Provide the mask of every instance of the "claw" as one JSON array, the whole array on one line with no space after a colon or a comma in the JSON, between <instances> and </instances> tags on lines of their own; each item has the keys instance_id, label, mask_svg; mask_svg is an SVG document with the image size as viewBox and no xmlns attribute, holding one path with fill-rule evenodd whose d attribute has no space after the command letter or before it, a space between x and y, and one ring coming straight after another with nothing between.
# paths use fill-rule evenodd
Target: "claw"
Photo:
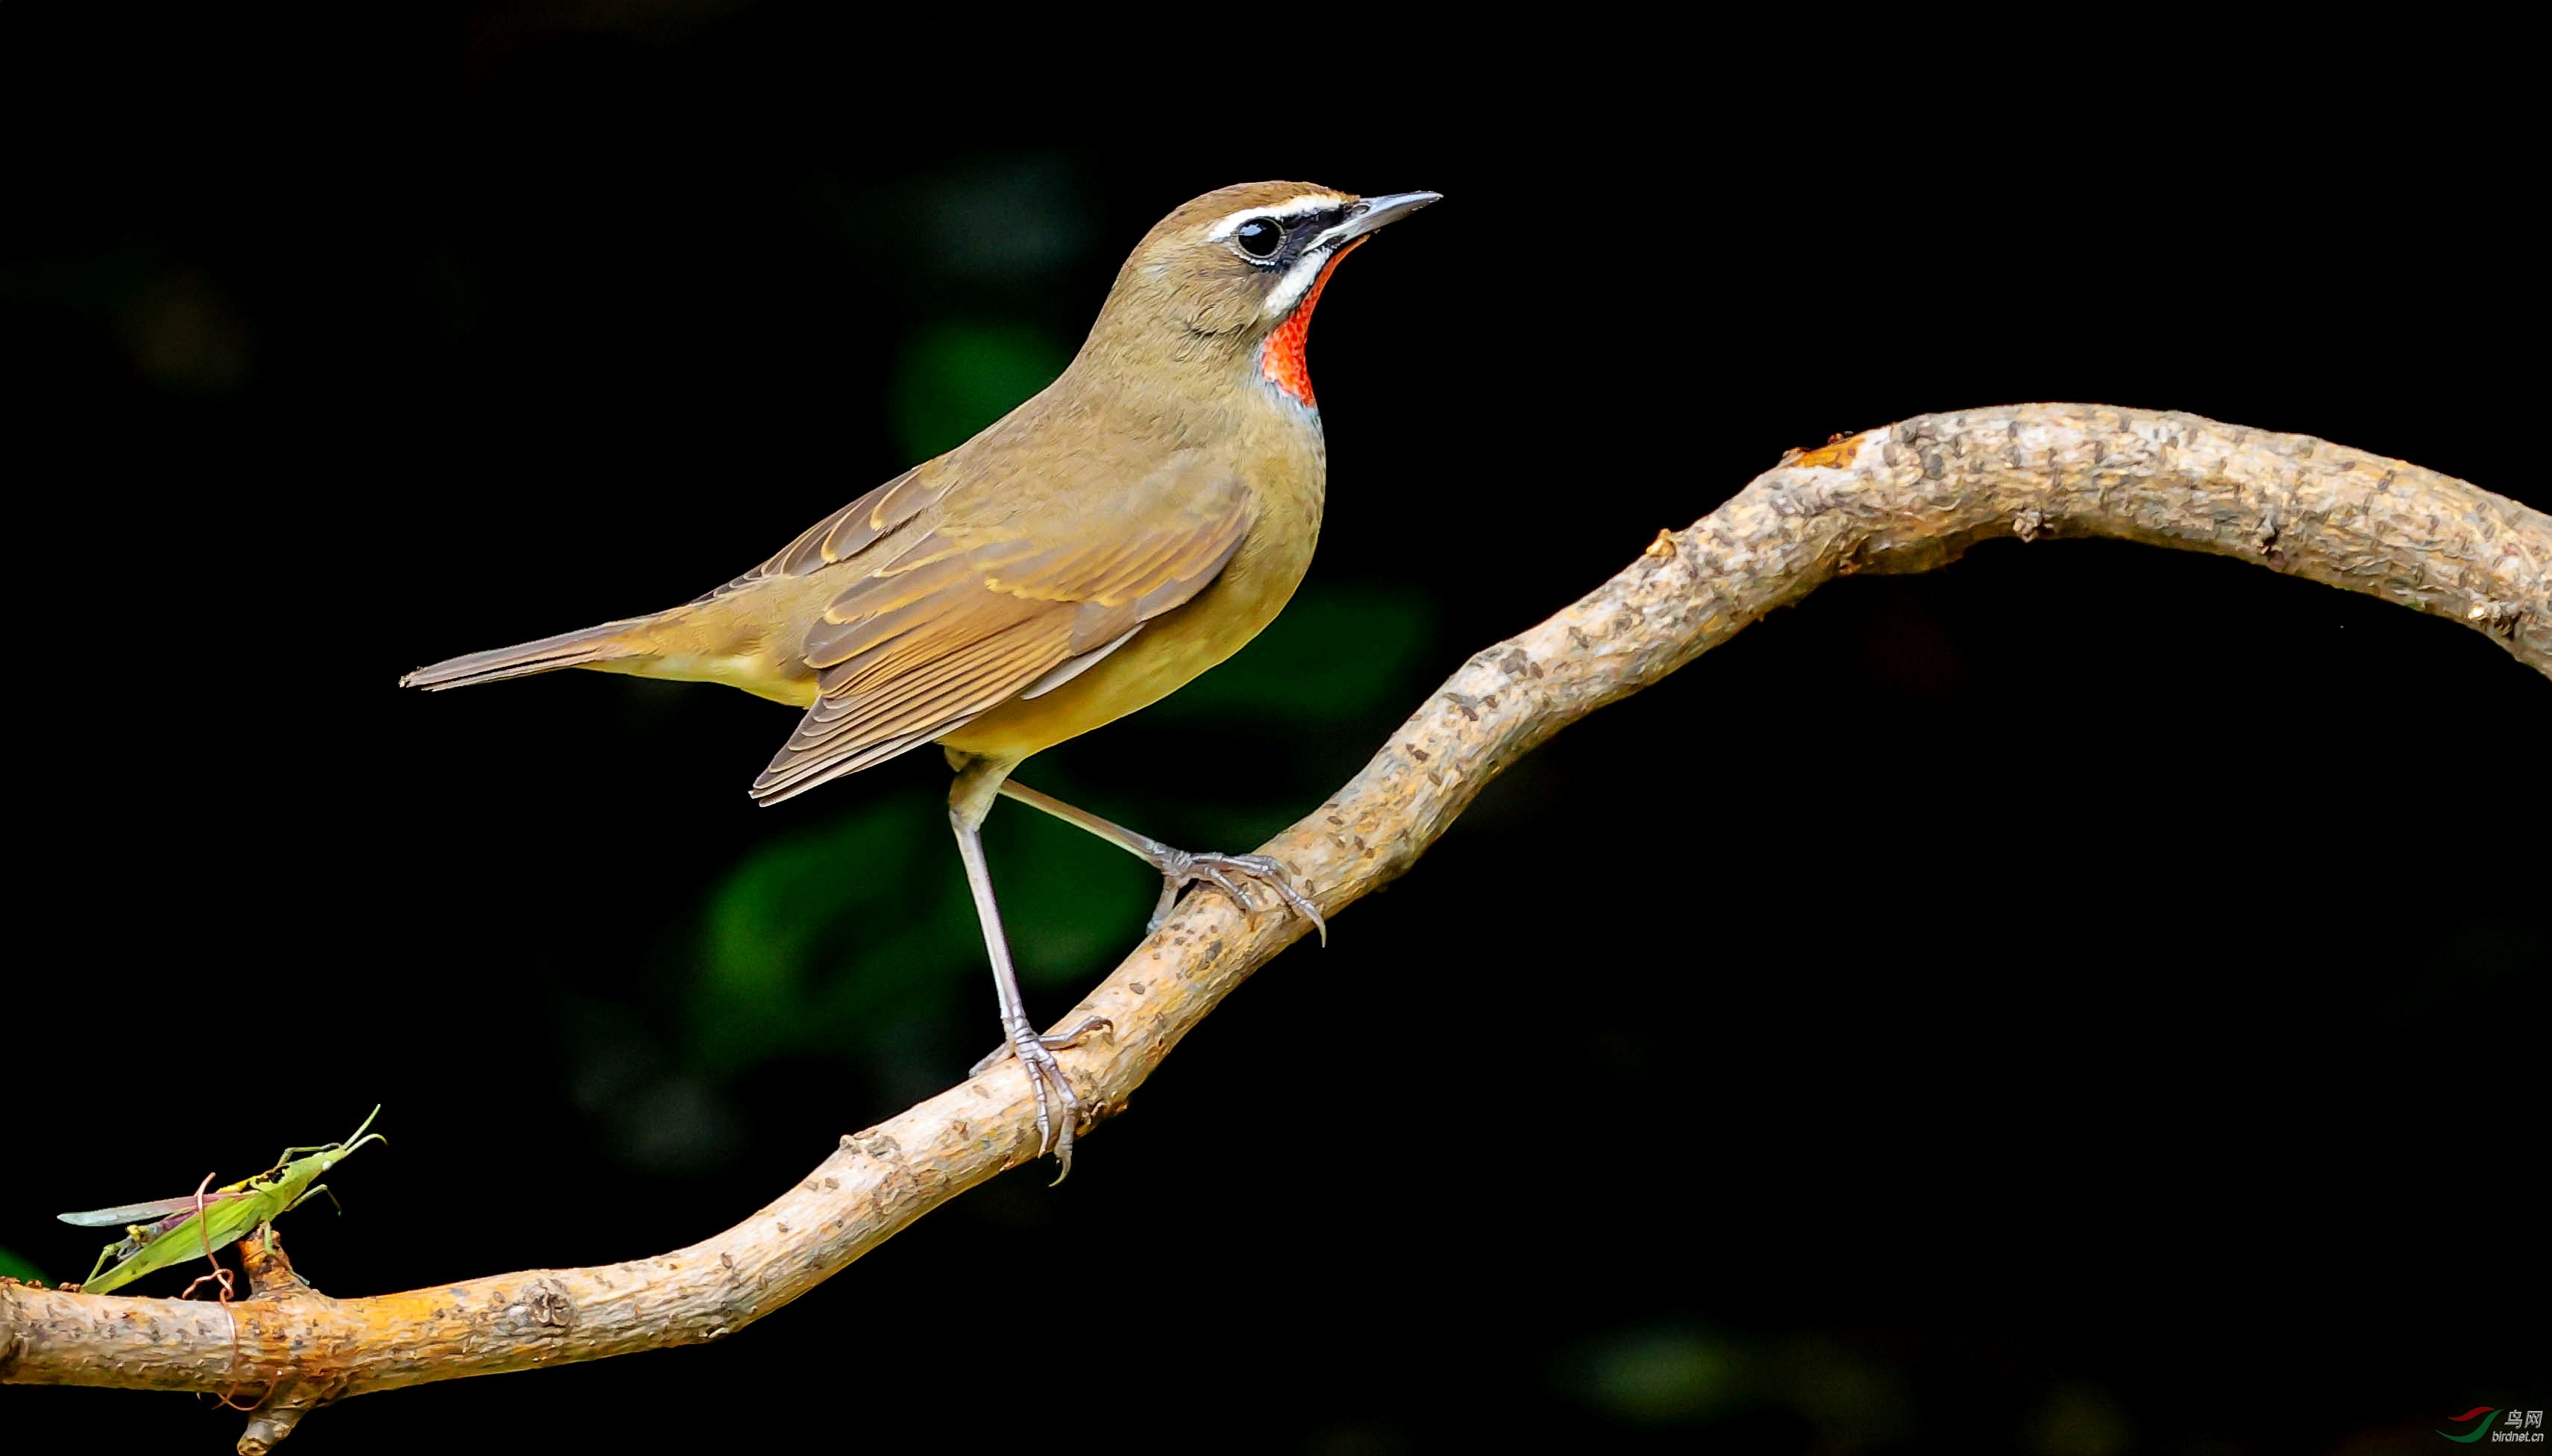
<instances>
[{"instance_id":1,"label":"claw","mask_svg":"<svg viewBox=\"0 0 2552 1456\"><path fill-rule=\"evenodd\" d=\"M1245 889L1219 867L1207 866L1202 873L1204 878L1232 897L1246 913L1255 914L1258 908L1254 901L1250 899Z\"/></svg>"},{"instance_id":2,"label":"claw","mask_svg":"<svg viewBox=\"0 0 2552 1456\"><path fill-rule=\"evenodd\" d=\"M1106 1031L1113 1034L1114 1024L1110 1018L1095 1013L1085 1017L1065 1032L1038 1036L1035 1040L1048 1049L1063 1049L1079 1045L1095 1032ZM1015 1054L1012 1045L1007 1042L969 1068L969 1077L981 1076L1003 1060Z\"/></svg>"},{"instance_id":3,"label":"claw","mask_svg":"<svg viewBox=\"0 0 2552 1456\"><path fill-rule=\"evenodd\" d=\"M1168 915L1184 885L1193 883L1210 884L1231 897L1247 914L1255 915L1262 909L1243 888L1244 882L1263 884L1275 892L1283 904L1315 926L1324 947L1327 942L1327 922L1315 903L1295 884L1292 873L1272 857L1261 855L1229 855L1168 851L1157 862L1165 883L1146 933L1156 930Z\"/></svg>"},{"instance_id":4,"label":"claw","mask_svg":"<svg viewBox=\"0 0 2552 1456\"><path fill-rule=\"evenodd\" d=\"M1275 890L1284 903L1315 926L1322 944L1326 946L1326 921L1315 903L1295 884L1291 873L1272 857L1257 855L1235 857L1244 870Z\"/></svg>"},{"instance_id":5,"label":"claw","mask_svg":"<svg viewBox=\"0 0 2552 1456\"><path fill-rule=\"evenodd\" d=\"M1145 930L1146 936L1158 930L1173 908L1182 885L1178 880L1165 875L1161 890Z\"/></svg>"},{"instance_id":6,"label":"claw","mask_svg":"<svg viewBox=\"0 0 2552 1456\"><path fill-rule=\"evenodd\" d=\"M1114 1031L1111 1019L1093 1013L1060 1034L1040 1035L1022 1019L1010 1027L1010 1040L971 1068L970 1076L980 1076L1007 1057L1017 1057L1036 1098L1039 1139L1037 1157L1052 1152L1060 1167L1053 1184L1060 1184L1069 1174L1077 1130L1084 1119L1083 1106L1052 1051L1076 1045L1097 1030ZM1051 1103L1060 1099L1063 1112L1059 1134Z\"/></svg>"}]
</instances>

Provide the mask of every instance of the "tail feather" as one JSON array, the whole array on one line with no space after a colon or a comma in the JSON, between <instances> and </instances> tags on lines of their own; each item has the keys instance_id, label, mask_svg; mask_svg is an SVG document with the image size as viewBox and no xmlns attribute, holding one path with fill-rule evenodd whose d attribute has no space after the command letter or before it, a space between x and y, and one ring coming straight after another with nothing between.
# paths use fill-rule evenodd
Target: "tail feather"
<instances>
[{"instance_id":1,"label":"tail feather","mask_svg":"<svg viewBox=\"0 0 2552 1456\"><path fill-rule=\"evenodd\" d=\"M461 656L414 671L400 679L400 686L438 690L646 655L648 648L633 630L651 625L653 619L642 618L608 623L509 647Z\"/></svg>"}]
</instances>

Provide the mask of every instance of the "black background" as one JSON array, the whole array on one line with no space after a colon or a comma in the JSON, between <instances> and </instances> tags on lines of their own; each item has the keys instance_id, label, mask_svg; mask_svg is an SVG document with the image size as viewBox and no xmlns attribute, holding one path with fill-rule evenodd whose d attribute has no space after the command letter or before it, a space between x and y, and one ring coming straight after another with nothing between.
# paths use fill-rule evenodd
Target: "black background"
<instances>
[{"instance_id":1,"label":"black background","mask_svg":"<svg viewBox=\"0 0 2552 1456\"><path fill-rule=\"evenodd\" d=\"M741 1218L858 1128L952 1081L997 1029L925 754L767 813L741 792L792 720L742 694L578 675L428 699L390 686L416 664L688 599L1010 397L967 366L1069 352L1133 239L1188 195L1262 175L1447 196L1340 271L1312 346L1333 465L1323 554L1293 613L1182 698L1044 757L1024 778L1179 843L1242 849L1318 802L1468 653L1554 610L1798 445L1927 411L2040 398L2175 408L2409 459L2539 504L2540 276L2519 126L2478 70L2435 72L2398 37L2330 58L2182 35L1445 35L1407 51L1286 12L1234 33L1113 27L1068 47L979 15L936 35L778 4L444 8L209 31L0 12L10 162L1 271L13 534L17 862L0 1248L53 1281L79 1277L96 1243L53 1211L173 1194L348 1129L376 1100L389 1138L331 1177L348 1213L289 1220L299 1267L341 1297L669 1250ZM310 1418L295 1451L544 1450L575 1440L1415 1451L1481 1442L1781 1451L2423 1451L2469 1405L2549 1404L2541 1247L2546 683L2472 630L2237 563L2110 544L2011 542L1929 577L1842 580L1515 767L1411 877L1274 964L1181 1048L1054 1192L1027 1170L957 1201L793 1306L720 1345L365 1399ZM1033 1002L1055 1014L1134 941L1150 891L1139 866L1010 808L991 834ZM9 1389L0 1420L118 1449L220 1449L238 1419L165 1395ZM2457 67L2510 44L2461 36Z\"/></svg>"}]
</instances>

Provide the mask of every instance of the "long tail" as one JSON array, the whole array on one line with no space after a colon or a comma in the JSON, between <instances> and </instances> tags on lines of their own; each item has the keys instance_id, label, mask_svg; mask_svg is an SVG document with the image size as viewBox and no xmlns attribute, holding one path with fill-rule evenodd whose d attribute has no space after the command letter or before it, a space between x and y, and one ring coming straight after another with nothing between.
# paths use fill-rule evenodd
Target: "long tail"
<instances>
[{"instance_id":1,"label":"long tail","mask_svg":"<svg viewBox=\"0 0 2552 1456\"><path fill-rule=\"evenodd\" d=\"M653 649L648 630L659 622L651 617L618 621L505 648L461 656L414 671L400 679L401 686L438 690L575 667L583 667L649 655Z\"/></svg>"}]
</instances>

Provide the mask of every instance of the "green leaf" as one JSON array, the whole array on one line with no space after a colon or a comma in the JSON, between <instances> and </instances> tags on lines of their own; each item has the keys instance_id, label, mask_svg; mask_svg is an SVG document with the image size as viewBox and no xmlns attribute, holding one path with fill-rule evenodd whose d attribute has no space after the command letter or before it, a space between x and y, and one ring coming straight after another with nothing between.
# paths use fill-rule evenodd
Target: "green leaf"
<instances>
[{"instance_id":1,"label":"green leaf","mask_svg":"<svg viewBox=\"0 0 2552 1456\"><path fill-rule=\"evenodd\" d=\"M28 1282L43 1281L45 1277L37 1266L4 1247L0 1247L0 1277L9 1277Z\"/></svg>"}]
</instances>

